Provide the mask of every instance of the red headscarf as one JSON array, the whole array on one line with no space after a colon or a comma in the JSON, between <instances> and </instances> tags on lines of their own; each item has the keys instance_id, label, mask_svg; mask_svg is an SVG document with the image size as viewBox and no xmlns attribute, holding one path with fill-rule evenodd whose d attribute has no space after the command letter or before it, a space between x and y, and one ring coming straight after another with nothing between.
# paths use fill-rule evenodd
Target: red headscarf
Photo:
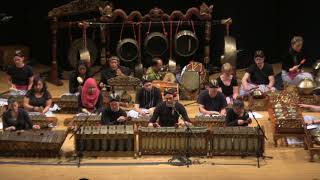
<instances>
[{"instance_id":1,"label":"red headscarf","mask_svg":"<svg viewBox=\"0 0 320 180\"><path fill-rule=\"evenodd\" d=\"M81 95L82 105L88 109L89 110L95 109L94 108L98 100L100 93L100 91L97 84L96 80L93 78L88 78L85 82L82 88ZM95 87L95 90L91 96L88 92L89 88L89 87Z\"/></svg>"}]
</instances>

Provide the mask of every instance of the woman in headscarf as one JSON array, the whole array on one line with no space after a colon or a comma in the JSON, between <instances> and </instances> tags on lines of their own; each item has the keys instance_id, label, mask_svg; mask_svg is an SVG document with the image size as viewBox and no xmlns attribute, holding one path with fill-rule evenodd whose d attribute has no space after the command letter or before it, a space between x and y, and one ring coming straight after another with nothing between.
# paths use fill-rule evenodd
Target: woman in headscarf
<instances>
[{"instance_id":1,"label":"woman in headscarf","mask_svg":"<svg viewBox=\"0 0 320 180\"><path fill-rule=\"evenodd\" d=\"M78 100L80 111L85 112L98 113L102 112L103 106L103 98L102 94L99 89L96 80L93 78L88 78L85 82L80 93Z\"/></svg>"}]
</instances>

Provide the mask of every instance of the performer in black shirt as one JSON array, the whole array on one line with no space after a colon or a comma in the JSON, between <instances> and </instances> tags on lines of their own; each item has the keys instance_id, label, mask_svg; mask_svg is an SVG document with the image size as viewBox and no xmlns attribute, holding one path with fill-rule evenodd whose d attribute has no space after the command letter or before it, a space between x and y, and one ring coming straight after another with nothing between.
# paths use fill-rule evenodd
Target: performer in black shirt
<instances>
[{"instance_id":1,"label":"performer in black shirt","mask_svg":"<svg viewBox=\"0 0 320 180\"><path fill-rule=\"evenodd\" d=\"M102 71L101 72L101 77L99 85L102 88L107 85L108 85L108 80L117 76L126 76L130 75L131 71L131 70L125 67L121 66L120 67L120 62L118 57L116 56L111 56L109 59L109 66L107 67L103 67Z\"/></svg>"},{"instance_id":2,"label":"performer in black shirt","mask_svg":"<svg viewBox=\"0 0 320 180\"><path fill-rule=\"evenodd\" d=\"M24 107L27 111L34 112L46 113L48 111L52 104L52 98L50 93L47 89L47 87L45 81L38 76L36 76L33 81L33 83L32 87L26 94L24 98Z\"/></svg>"},{"instance_id":3,"label":"performer in black shirt","mask_svg":"<svg viewBox=\"0 0 320 180\"><path fill-rule=\"evenodd\" d=\"M204 115L216 115L214 114L221 115L225 115L227 104L227 102L225 96L218 90L219 86L217 81L216 80L214 81L209 83L207 90L201 92L198 98L198 101L200 113L201 113Z\"/></svg>"},{"instance_id":4,"label":"performer in black shirt","mask_svg":"<svg viewBox=\"0 0 320 180\"><path fill-rule=\"evenodd\" d=\"M35 129L40 129L40 126L36 125L33 125L32 122L29 117L28 113L23 109L18 107L18 104L16 98L12 96L11 95L8 99L8 109L7 111L3 113L3 118L2 116L3 122L3 129L6 130L12 131L17 130L26 130L34 128Z\"/></svg>"},{"instance_id":5,"label":"performer in black shirt","mask_svg":"<svg viewBox=\"0 0 320 180\"><path fill-rule=\"evenodd\" d=\"M248 126L252 121L247 112L245 112L244 108L244 104L242 100L237 99L237 100L234 101L233 106L232 108L227 111L226 120L226 126Z\"/></svg>"},{"instance_id":6,"label":"performer in black shirt","mask_svg":"<svg viewBox=\"0 0 320 180\"><path fill-rule=\"evenodd\" d=\"M291 41L291 45L288 53L285 57L282 64L282 80L290 84L298 85L300 81L304 79L305 78L313 79L312 75L309 73L302 70L303 65L305 61L305 58L302 52L303 42L303 38L299 36L294 36Z\"/></svg>"},{"instance_id":7,"label":"performer in black shirt","mask_svg":"<svg viewBox=\"0 0 320 180\"><path fill-rule=\"evenodd\" d=\"M110 106L109 106L103 110L102 115L102 120L101 124L104 125L117 125L122 124L126 122L128 118L126 112L120 108L120 104L119 102L120 100L118 96L116 97L109 97L110 102Z\"/></svg>"},{"instance_id":8,"label":"performer in black shirt","mask_svg":"<svg viewBox=\"0 0 320 180\"><path fill-rule=\"evenodd\" d=\"M220 88L219 90L224 94L226 98L227 104L232 104L233 100L237 98L239 93L239 88L236 77L231 73L233 73L233 69L230 63L225 63L224 65L223 63L221 70L221 74L217 79L218 84Z\"/></svg>"},{"instance_id":9,"label":"performer in black shirt","mask_svg":"<svg viewBox=\"0 0 320 180\"><path fill-rule=\"evenodd\" d=\"M24 56L21 50L16 50L14 58L14 65L9 67L7 72L8 76L8 81L11 88L21 90L27 90L31 89L33 78L33 76L32 67L24 64L25 57Z\"/></svg>"},{"instance_id":10,"label":"performer in black shirt","mask_svg":"<svg viewBox=\"0 0 320 180\"><path fill-rule=\"evenodd\" d=\"M71 73L69 81L69 91L70 93L74 93L79 92L79 88L88 78L92 77L92 73L90 68L88 66L86 61L81 60L78 64L76 70ZM82 81L81 85L78 80L80 76Z\"/></svg>"},{"instance_id":11,"label":"performer in black shirt","mask_svg":"<svg viewBox=\"0 0 320 180\"><path fill-rule=\"evenodd\" d=\"M255 60L255 64L251 65L246 71L245 75L242 79L242 85L240 90L240 94L241 96L248 95L251 91L252 89L259 88L260 91L264 93L269 91L271 90L275 90L274 86L275 80L272 65L265 63L265 56L263 52L264 51L259 50L255 52L254 58Z\"/></svg>"},{"instance_id":12,"label":"performer in black shirt","mask_svg":"<svg viewBox=\"0 0 320 180\"><path fill-rule=\"evenodd\" d=\"M151 80L143 80L143 87L139 90L138 90L136 94L136 98L134 107L134 111L138 112L141 115L152 114L152 113L154 109L158 104L162 102L162 97L160 89L157 88L153 86Z\"/></svg>"},{"instance_id":13,"label":"performer in black shirt","mask_svg":"<svg viewBox=\"0 0 320 180\"><path fill-rule=\"evenodd\" d=\"M176 94L175 90L171 89L164 91L164 95L165 101L157 105L151 118L149 121L149 125L147 126L154 127L164 127L183 126L185 122L179 122L179 118L181 114L183 120L189 125L192 125L189 118L185 108L183 105L178 102L175 101L174 98ZM157 123L157 121L159 117L159 121Z\"/></svg>"}]
</instances>

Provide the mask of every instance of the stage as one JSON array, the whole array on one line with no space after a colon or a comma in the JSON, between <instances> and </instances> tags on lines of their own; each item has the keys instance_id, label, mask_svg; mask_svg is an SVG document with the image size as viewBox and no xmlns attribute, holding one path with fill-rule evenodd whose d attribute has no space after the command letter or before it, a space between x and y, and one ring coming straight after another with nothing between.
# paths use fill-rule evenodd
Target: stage
<instances>
[{"instance_id":1,"label":"stage","mask_svg":"<svg viewBox=\"0 0 320 180\"><path fill-rule=\"evenodd\" d=\"M257 168L257 162L255 157L248 157L244 158L236 157L224 157L222 156L210 158L202 157L191 157L195 163L189 167L176 167L168 164L168 160L171 156L145 156L135 159L133 157L105 158L100 158L88 157L82 159L80 168L77 167L77 160L73 157L74 143L73 138L69 140L70 133L62 147L63 157L59 158L46 159L40 158L0 158L0 169L1 179L5 180L24 179L77 179L81 178L98 179L163 179L167 178L174 179L263 179L309 179L315 180L320 179L320 162L319 157L315 158L315 162L309 162L309 156L308 151L304 150L303 146L290 146L288 148L282 140L278 148L274 148L271 125L267 111L261 111L263 118L258 120L266 131L266 135L269 139L266 143L266 148L265 155L274 157L270 159L261 160L261 167ZM68 92L68 81L64 79L64 85L60 87L48 83L49 90L54 97L58 97L63 93ZM72 117L72 114L57 114L58 122L57 130L66 128L63 124L64 119ZM194 104L186 107L190 117L194 117L198 112L198 107ZM0 84L0 92L5 91L8 87L4 78L2 78ZM320 116L320 113L303 113L309 115L315 115ZM0 71L0 76L4 77L4 73ZM192 101L183 101L184 105ZM254 121L252 126L255 126Z\"/></svg>"}]
</instances>

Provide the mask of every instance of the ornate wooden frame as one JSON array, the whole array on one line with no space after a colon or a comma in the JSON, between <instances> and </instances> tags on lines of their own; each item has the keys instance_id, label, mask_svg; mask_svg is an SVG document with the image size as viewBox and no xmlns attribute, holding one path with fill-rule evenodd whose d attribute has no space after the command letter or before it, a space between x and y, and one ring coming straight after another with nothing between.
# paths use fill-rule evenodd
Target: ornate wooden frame
<instances>
[{"instance_id":1,"label":"ornate wooden frame","mask_svg":"<svg viewBox=\"0 0 320 180\"><path fill-rule=\"evenodd\" d=\"M87 21L101 23L106 23L100 27L101 37L101 43L106 44L106 48L102 48L101 55L101 62L106 63L106 57L110 57L110 32L110 27L108 23L111 23L120 16L123 22L130 22L134 21L141 22L150 22L148 21L158 22L162 21L166 22L176 20L188 21L195 17L199 20L205 22L205 27L204 38L205 40L203 54L205 64L210 63L210 49L212 10L213 12L213 5L209 6L204 3L198 8L194 7L190 8L184 13L178 10L173 10L170 15L166 13L161 9L156 7L150 10L147 14L143 15L138 11L133 11L128 14L123 9L114 9L112 3L110 2L98 0L75 0L69 3L53 9L48 12L48 16L51 20L52 48L51 51L52 51L51 72L49 77L49 81L56 85L62 85L62 82L58 79L57 66L57 35L58 29L67 28L78 26L79 22L83 21ZM96 13L97 15L93 18L88 16L88 17L73 21L64 21L63 18L81 15L85 15L91 13Z\"/></svg>"}]
</instances>

